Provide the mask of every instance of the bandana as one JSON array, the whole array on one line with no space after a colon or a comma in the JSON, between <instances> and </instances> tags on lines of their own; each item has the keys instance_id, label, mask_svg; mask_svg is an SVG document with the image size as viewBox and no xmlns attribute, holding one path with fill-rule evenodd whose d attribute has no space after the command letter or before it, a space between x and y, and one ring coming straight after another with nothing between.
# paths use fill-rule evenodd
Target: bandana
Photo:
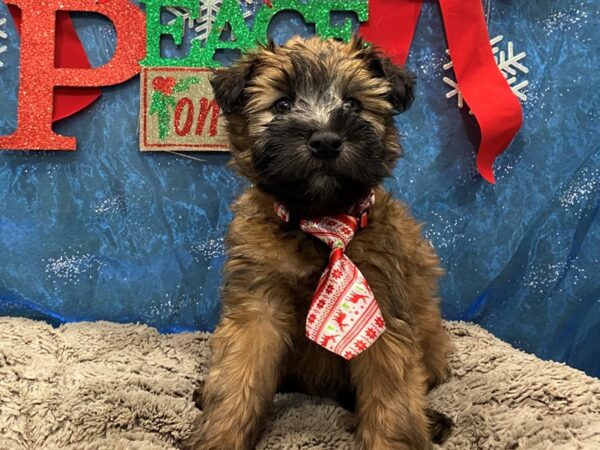
<instances>
[{"instance_id":1,"label":"bandana","mask_svg":"<svg viewBox=\"0 0 600 450\"><path fill-rule=\"evenodd\" d=\"M329 262L320 279L309 310L306 323L306 336L310 339L328 350L349 360L368 348L385 331L385 323L375 298L366 280L355 264L345 255L345 250L357 230L367 226L367 212L374 202L374 194L368 197L352 209L358 213L358 217L354 214L341 214L310 219L301 219L299 228L306 233L317 238L325 243L332 249L329 258ZM290 214L283 204L275 203L275 211L281 220L289 222Z\"/></svg>"}]
</instances>

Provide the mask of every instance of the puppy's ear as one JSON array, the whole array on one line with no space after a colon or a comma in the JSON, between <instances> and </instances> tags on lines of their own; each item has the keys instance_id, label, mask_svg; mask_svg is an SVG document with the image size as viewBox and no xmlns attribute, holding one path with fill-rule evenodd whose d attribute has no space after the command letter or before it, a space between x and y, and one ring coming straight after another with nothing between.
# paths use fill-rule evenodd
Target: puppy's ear
<instances>
[{"instance_id":1,"label":"puppy's ear","mask_svg":"<svg viewBox=\"0 0 600 450\"><path fill-rule=\"evenodd\" d=\"M377 49L367 44L361 38L354 38L351 44L354 48L365 61L374 76L386 79L391 84L391 90L388 96L388 100L392 105L396 114L400 114L408 109L414 100L415 76L405 69L394 64L389 58L385 56Z\"/></svg>"},{"instance_id":2,"label":"puppy's ear","mask_svg":"<svg viewBox=\"0 0 600 450\"><path fill-rule=\"evenodd\" d=\"M391 90L388 96L388 100L392 105L396 114L400 114L410 108L414 100L414 93L416 81L415 76L404 68L396 65L388 58L384 56L380 56L375 52L375 56L371 63L370 67L375 73L384 78L391 84Z\"/></svg>"},{"instance_id":3,"label":"puppy's ear","mask_svg":"<svg viewBox=\"0 0 600 450\"><path fill-rule=\"evenodd\" d=\"M224 113L229 115L239 113L243 108L247 99L246 98L244 91L253 73L255 62L253 57L249 56L236 62L230 67L220 70L214 72L210 80L215 96L216 103L220 106Z\"/></svg>"}]
</instances>

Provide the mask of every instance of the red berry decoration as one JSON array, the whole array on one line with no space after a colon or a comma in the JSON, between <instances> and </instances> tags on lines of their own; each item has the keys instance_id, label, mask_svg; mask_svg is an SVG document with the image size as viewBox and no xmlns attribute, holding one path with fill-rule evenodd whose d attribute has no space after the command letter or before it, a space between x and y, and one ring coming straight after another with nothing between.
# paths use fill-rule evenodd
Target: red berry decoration
<instances>
[{"instance_id":1,"label":"red berry decoration","mask_svg":"<svg viewBox=\"0 0 600 450\"><path fill-rule=\"evenodd\" d=\"M154 78L152 82L152 85L155 90L160 92L166 95L170 95L173 91L173 89L177 82L174 77L163 77L159 76Z\"/></svg>"}]
</instances>

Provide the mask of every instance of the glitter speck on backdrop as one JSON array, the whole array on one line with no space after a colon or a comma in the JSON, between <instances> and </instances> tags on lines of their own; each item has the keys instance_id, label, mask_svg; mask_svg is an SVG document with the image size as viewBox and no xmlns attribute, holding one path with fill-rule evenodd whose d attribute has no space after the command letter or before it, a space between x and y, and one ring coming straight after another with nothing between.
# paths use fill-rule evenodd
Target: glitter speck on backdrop
<instances>
[{"instance_id":1,"label":"glitter speck on backdrop","mask_svg":"<svg viewBox=\"0 0 600 450\"><path fill-rule=\"evenodd\" d=\"M443 82L446 44L437 6L426 1L407 66L418 76L417 99L412 109L397 118L406 154L386 186L410 204L415 215L425 223L424 232L440 255L447 274L442 283L443 310L447 318L477 321L500 337L539 356L563 361L600 376L600 278L597 273L600 266L600 141L597 129L600 99L600 24L596 1L541 0L537 2L491 1L490 37L501 35L526 54L527 80L524 128L495 165L498 184L492 187L477 176L474 166L473 121L464 108L456 109L456 99L446 100L447 85ZM98 319L145 322L166 331L214 328L219 308L220 271L224 260L224 235L231 216L228 206L245 183L225 167L226 154L202 154L205 163L172 154L142 153L138 150L139 79L104 89L101 99L78 115L57 123L55 131L79 139L76 152L0 152L0 313L42 318L56 324L65 321ZM10 21L0 28L7 33L0 72L0 134L7 134L15 128L18 69L18 39ZM107 60L114 50L114 31L103 18L79 14L73 20L93 66ZM268 28L277 43L297 34L309 35L314 29L294 13L280 13ZM257 0L243 9L254 12L263 3ZM224 63L236 56L223 51L218 57ZM0 3L0 17L7 17L5 5Z\"/></svg>"}]
</instances>

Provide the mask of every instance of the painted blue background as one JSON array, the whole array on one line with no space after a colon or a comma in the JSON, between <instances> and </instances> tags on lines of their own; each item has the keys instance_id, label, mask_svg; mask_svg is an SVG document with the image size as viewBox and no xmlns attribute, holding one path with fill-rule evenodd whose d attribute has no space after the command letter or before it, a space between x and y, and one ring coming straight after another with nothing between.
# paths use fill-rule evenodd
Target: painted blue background
<instances>
[{"instance_id":1,"label":"painted blue background","mask_svg":"<svg viewBox=\"0 0 600 450\"><path fill-rule=\"evenodd\" d=\"M426 224L424 231L435 246L448 273L441 283L446 318L475 321L520 348L579 368L600 377L600 161L598 123L600 48L600 25L597 1L540 0L535 2L492 1L489 20L490 36L503 35L528 55L524 61L529 68L524 128L496 165L497 186L485 183L474 171L474 119L456 107L456 99L445 99L448 88L442 81L445 43L439 10L434 1L425 4L408 65L419 77L418 97L413 109L398 118L407 154L386 186L411 205L415 215ZM212 328L218 318L220 271L224 258L223 237L231 217L228 206L245 184L225 167L227 155L201 154L203 162L167 153L141 153L138 149L138 78L119 86L104 89L102 99L81 113L56 125L57 132L78 137L77 152L0 152L0 314L42 318L53 323L97 319L145 322L165 332ZM0 39L8 48L0 57L6 64L0 71L0 135L14 130L18 71L18 40L10 19L7 24L8 39ZM95 66L109 59L114 47L113 29L105 20L78 14L74 23ZM270 30L279 43L294 34L311 32L297 16L278 17ZM8 13L0 3L0 18Z\"/></svg>"}]
</instances>

